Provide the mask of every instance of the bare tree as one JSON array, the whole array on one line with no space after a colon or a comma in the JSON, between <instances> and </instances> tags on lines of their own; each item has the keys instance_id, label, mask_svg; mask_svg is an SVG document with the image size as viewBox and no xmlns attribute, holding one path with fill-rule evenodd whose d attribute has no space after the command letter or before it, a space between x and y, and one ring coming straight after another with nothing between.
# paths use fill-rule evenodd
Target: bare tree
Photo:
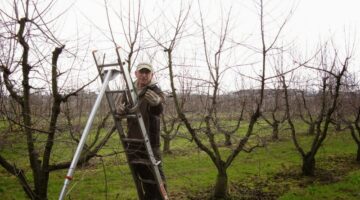
<instances>
[{"instance_id":1,"label":"bare tree","mask_svg":"<svg viewBox=\"0 0 360 200\"><path fill-rule=\"evenodd\" d=\"M162 136L164 142L163 145L163 152L166 153L172 153L170 149L170 145L171 141L177 137L179 135L182 124L179 118L178 117L176 110L175 110L171 95L168 96L170 97L166 100L165 107L165 112L166 113L161 116L162 126L162 131L161 138ZM180 99L181 105L179 106L183 109L186 102L190 99L191 93L191 81L187 82L184 77L179 77L178 79L180 83L181 87L180 95L181 101ZM188 73L185 70L184 73Z\"/></svg>"},{"instance_id":2,"label":"bare tree","mask_svg":"<svg viewBox=\"0 0 360 200\"><path fill-rule=\"evenodd\" d=\"M125 61L129 71L132 69L133 63L137 56L137 54L141 48L139 44L139 35L141 32L141 19L142 15L141 8L141 0L137 3L129 1L128 4L129 7L127 9L123 9L118 12L116 10L110 10L113 8L108 4L108 0L104 0L107 17L108 29L109 27L111 41L115 48L121 47L126 53L125 57ZM114 17L111 15L114 14L120 22L122 32L124 36L125 40L127 46L123 45L117 39L114 34L113 27ZM110 11L115 11L111 13Z\"/></svg>"},{"instance_id":3,"label":"bare tree","mask_svg":"<svg viewBox=\"0 0 360 200\"><path fill-rule=\"evenodd\" d=\"M349 62L352 55L348 54L342 59L339 57L337 49L333 48L333 54L329 53L326 44L321 52L318 65L311 66L310 64L304 64L305 67L311 69L318 71L322 75L319 93L321 95L319 108L320 110L315 120L315 134L310 149L306 152L298 141L297 132L292 118L290 114L291 107L289 102L290 95L288 94L289 86L283 75L283 87L285 92L286 106L287 120L290 127L293 142L297 150L302 157L302 173L306 176L312 176L315 172L315 157L318 151L326 137L329 131L329 126L332 120L332 116L338 105L339 97L344 77L348 68Z\"/></svg>"},{"instance_id":4,"label":"bare tree","mask_svg":"<svg viewBox=\"0 0 360 200\"><path fill-rule=\"evenodd\" d=\"M166 116L164 115L161 116L162 128L162 132L161 137L162 137L164 142L163 145L163 152L167 154L171 154L172 152L170 148L170 144L173 139L178 135L181 124L177 118L178 117L172 117L169 119L165 119Z\"/></svg>"},{"instance_id":5,"label":"bare tree","mask_svg":"<svg viewBox=\"0 0 360 200\"><path fill-rule=\"evenodd\" d=\"M348 120L344 120L347 126L347 127L350 131L351 135L353 138L357 146L357 148L356 161L360 162L360 108L355 109L356 113L355 112L354 120L352 121Z\"/></svg>"},{"instance_id":6,"label":"bare tree","mask_svg":"<svg viewBox=\"0 0 360 200\"><path fill-rule=\"evenodd\" d=\"M10 103L1 108L8 121L14 124L18 132L14 132L20 143L24 138L31 175L25 173L26 166L18 165L15 160L9 160L6 154L0 151L0 165L9 173L16 177L28 197L32 199L48 199L47 193L50 173L55 170L67 168L71 165L69 161L53 159L53 150L60 132L63 131L59 125L62 106L87 86L91 81L84 85L69 92L63 87L71 71L62 68L65 64L59 61L61 55L65 54L76 59L76 52L72 52L65 48L64 44L57 39L52 31L53 24L60 16L49 20L49 15L57 1L50 1L45 4L26 0L22 1L11 1L7 2L11 9L0 8L1 32L0 42L2 46L0 56L0 68L2 72L2 79L6 89L6 97ZM105 138L93 145L89 145L87 151L81 156L79 165L94 157L112 134L108 134Z\"/></svg>"},{"instance_id":7,"label":"bare tree","mask_svg":"<svg viewBox=\"0 0 360 200\"><path fill-rule=\"evenodd\" d=\"M219 126L220 117L217 113L218 100L221 94L221 78L225 70L228 70L222 60L222 56L225 51L235 50L226 46L226 42L229 41L229 25L231 12L228 12L226 19L222 21L222 25L218 32L212 30L209 32L216 32L217 38L217 44L215 48L208 47L208 40L206 36L207 28L204 23L203 15L200 11L200 23L204 53L207 71L209 74L209 80L203 80L204 84L208 86L205 100L203 105L205 108L202 115L198 116L199 120L195 123L192 122L190 117L182 109L175 82L176 73L173 58L175 47L180 38L187 15L180 12L173 36L167 46L160 43L164 48L167 54L168 62L167 66L169 70L170 82L176 110L179 117L190 134L197 146L208 155L215 166L217 170L217 176L214 188L213 198L224 198L228 196L228 179L227 170L240 152L250 152L257 147L262 146L262 142L254 145L249 145L248 142L252 138L254 131L254 127L256 123L261 115L264 98L264 94L266 77L267 57L270 51L274 49L279 36L287 20L283 22L272 40L269 44L265 35L264 22L264 8L263 1L261 0L258 2L260 24L261 46L259 50L261 54L260 71L257 80L260 86L256 100L253 100L254 106L250 113L249 121L247 125L247 129L230 152L225 158L221 151L220 147L217 142L216 136L219 131ZM233 130L226 130L230 132L236 132L240 126L240 122L243 118L244 109L243 106L240 110L236 119L236 124ZM210 49L215 49L213 55L210 51ZM242 102L236 105L244 105ZM205 135L206 141L202 139Z\"/></svg>"},{"instance_id":8,"label":"bare tree","mask_svg":"<svg viewBox=\"0 0 360 200\"><path fill-rule=\"evenodd\" d=\"M353 76L349 76L346 81L346 88L341 94L340 103L341 109L337 110L342 122L344 123L347 129L349 129L351 135L355 142L357 146L356 161L360 162L360 95L359 84L357 80L355 79L357 78L355 74Z\"/></svg>"},{"instance_id":9,"label":"bare tree","mask_svg":"<svg viewBox=\"0 0 360 200\"><path fill-rule=\"evenodd\" d=\"M261 115L265 122L271 126L272 130L271 139L275 141L280 139L279 138L279 130L280 126L286 119L285 115L282 109L283 106L281 105L282 101L281 102L283 90L276 87L276 89L272 90L270 90L271 96L267 96L267 100L272 102L265 103L268 107L269 106Z\"/></svg>"},{"instance_id":10,"label":"bare tree","mask_svg":"<svg viewBox=\"0 0 360 200\"><path fill-rule=\"evenodd\" d=\"M319 95L309 94L306 90L302 90L298 92L300 93L300 94L296 96L297 101L298 113L300 117L300 119L308 125L308 129L307 132L310 136L315 134L315 128L316 124L315 117L317 113L315 112L319 111L316 108L316 103L315 99L317 99Z\"/></svg>"}]
</instances>

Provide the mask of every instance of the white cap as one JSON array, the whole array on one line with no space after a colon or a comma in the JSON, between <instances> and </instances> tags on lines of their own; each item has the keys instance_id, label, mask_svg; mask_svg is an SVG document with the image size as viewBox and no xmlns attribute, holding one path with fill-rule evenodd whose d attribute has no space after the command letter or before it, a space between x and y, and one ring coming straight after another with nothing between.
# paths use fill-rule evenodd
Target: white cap
<instances>
[{"instance_id":1,"label":"white cap","mask_svg":"<svg viewBox=\"0 0 360 200\"><path fill-rule=\"evenodd\" d=\"M136 68L136 71L138 71L142 69L147 69L152 72L153 72L153 68L151 64L147 63L139 63Z\"/></svg>"}]
</instances>

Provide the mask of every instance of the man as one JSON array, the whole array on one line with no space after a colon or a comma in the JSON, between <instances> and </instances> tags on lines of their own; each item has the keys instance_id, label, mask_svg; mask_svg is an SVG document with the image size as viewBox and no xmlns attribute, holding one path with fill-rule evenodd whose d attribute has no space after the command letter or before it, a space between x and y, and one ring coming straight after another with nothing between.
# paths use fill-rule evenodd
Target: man
<instances>
[{"instance_id":1,"label":"man","mask_svg":"<svg viewBox=\"0 0 360 200\"><path fill-rule=\"evenodd\" d=\"M164 95L153 79L154 73L152 65L145 63L139 63L136 68L135 75L137 79L134 84L134 85L139 97L137 106L141 113L154 155L157 161L161 161L160 148L160 115L163 111ZM156 184L154 184L154 177L152 172L149 168L150 166L142 164L132 164L134 170L137 175L142 181L142 185L145 195L145 199L148 200L162 199ZM133 144L128 146L129 152L129 160L143 159L147 159L147 156L144 145L137 145ZM128 138L142 139L142 134L137 119L129 118L127 119L128 133ZM161 163L158 165L160 174L165 183L165 177L163 172ZM120 112L125 112L125 107L124 103L119 105Z\"/></svg>"}]
</instances>

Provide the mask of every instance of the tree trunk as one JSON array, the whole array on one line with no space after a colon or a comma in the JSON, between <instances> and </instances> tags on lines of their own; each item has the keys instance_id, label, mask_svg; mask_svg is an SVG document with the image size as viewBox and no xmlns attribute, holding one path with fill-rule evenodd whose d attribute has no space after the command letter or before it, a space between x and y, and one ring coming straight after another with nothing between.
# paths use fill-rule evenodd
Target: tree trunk
<instances>
[{"instance_id":1,"label":"tree trunk","mask_svg":"<svg viewBox=\"0 0 360 200\"><path fill-rule=\"evenodd\" d=\"M40 190L38 195L39 195L37 199L38 200L46 200L48 199L47 194L48 190L49 176L49 172L46 172L42 171L41 176Z\"/></svg>"},{"instance_id":2,"label":"tree trunk","mask_svg":"<svg viewBox=\"0 0 360 200\"><path fill-rule=\"evenodd\" d=\"M272 135L272 140L279 140L279 128L278 130L279 125L278 124L274 124L273 126Z\"/></svg>"},{"instance_id":3,"label":"tree trunk","mask_svg":"<svg viewBox=\"0 0 360 200\"><path fill-rule=\"evenodd\" d=\"M315 172L315 160L314 156L312 156L311 152L307 153L303 158L302 174L306 176L314 176Z\"/></svg>"},{"instance_id":4,"label":"tree trunk","mask_svg":"<svg viewBox=\"0 0 360 200\"><path fill-rule=\"evenodd\" d=\"M171 139L169 137L165 136L164 138L163 136L163 143L164 141L163 146L163 152L166 153L171 153L170 147L170 143Z\"/></svg>"},{"instance_id":5,"label":"tree trunk","mask_svg":"<svg viewBox=\"0 0 360 200\"><path fill-rule=\"evenodd\" d=\"M230 134L225 134L225 140L224 145L227 146L231 146L232 145L231 138Z\"/></svg>"},{"instance_id":6,"label":"tree trunk","mask_svg":"<svg viewBox=\"0 0 360 200\"><path fill-rule=\"evenodd\" d=\"M213 198L214 200L221 199L226 199L228 196L228 178L227 174L226 169L222 169L224 170L219 171L217 176L216 183L214 189L214 193Z\"/></svg>"},{"instance_id":7,"label":"tree trunk","mask_svg":"<svg viewBox=\"0 0 360 200\"><path fill-rule=\"evenodd\" d=\"M315 124L314 123L310 123L309 126L308 131L308 135L314 135L315 131Z\"/></svg>"},{"instance_id":8,"label":"tree trunk","mask_svg":"<svg viewBox=\"0 0 360 200\"><path fill-rule=\"evenodd\" d=\"M335 126L335 130L336 132L340 132L341 130L341 122L336 122Z\"/></svg>"}]
</instances>

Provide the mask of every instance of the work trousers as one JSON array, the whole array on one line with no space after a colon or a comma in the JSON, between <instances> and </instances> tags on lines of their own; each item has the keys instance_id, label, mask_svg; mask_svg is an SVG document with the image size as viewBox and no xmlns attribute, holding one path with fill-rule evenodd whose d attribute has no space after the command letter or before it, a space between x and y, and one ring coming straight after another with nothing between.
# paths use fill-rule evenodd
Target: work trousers
<instances>
[{"instance_id":1,"label":"work trousers","mask_svg":"<svg viewBox=\"0 0 360 200\"><path fill-rule=\"evenodd\" d=\"M150 165L140 164L131 164L134 171L137 177L141 180L142 188L144 192L145 196L145 200L162 200L161 195L155 180L155 173L154 175L152 171ZM129 149L129 159L130 163L133 160L139 159L143 159L148 160L148 158L144 145L132 145L128 147ZM153 153L156 160L157 161L162 161L161 154L161 152L160 147L152 147ZM158 165L160 175L164 183L165 188L166 190L166 185L165 183L166 181L162 166L162 162Z\"/></svg>"}]
</instances>

